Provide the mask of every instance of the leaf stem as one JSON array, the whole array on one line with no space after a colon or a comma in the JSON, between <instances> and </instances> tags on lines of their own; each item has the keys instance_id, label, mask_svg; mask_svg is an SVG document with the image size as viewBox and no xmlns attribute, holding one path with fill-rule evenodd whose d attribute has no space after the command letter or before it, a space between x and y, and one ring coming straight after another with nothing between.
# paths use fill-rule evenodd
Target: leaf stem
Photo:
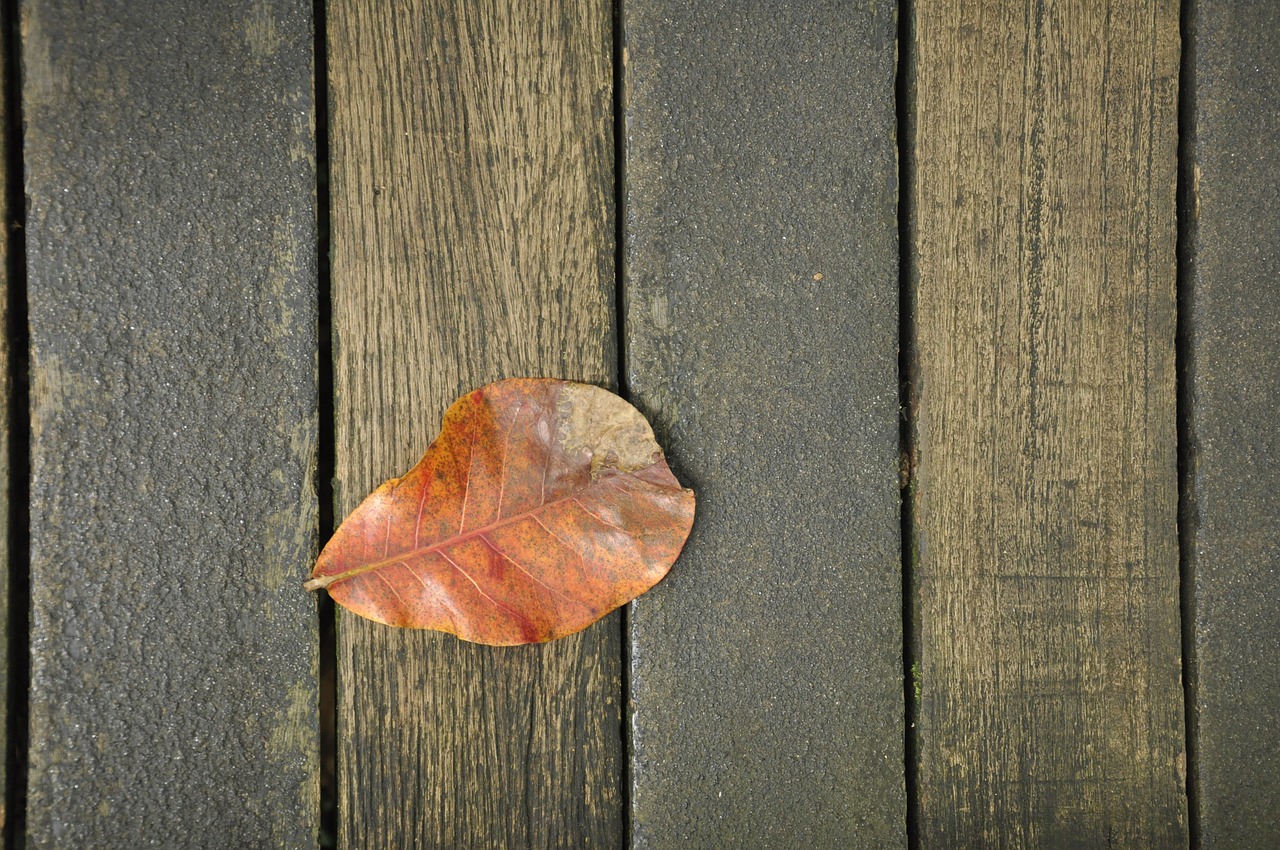
<instances>
[{"instance_id":1,"label":"leaf stem","mask_svg":"<svg viewBox=\"0 0 1280 850\"><path fill-rule=\"evenodd\" d=\"M341 574L337 575L322 576L306 581L303 586L306 591L311 592L326 588L335 581L347 577Z\"/></svg>"}]
</instances>

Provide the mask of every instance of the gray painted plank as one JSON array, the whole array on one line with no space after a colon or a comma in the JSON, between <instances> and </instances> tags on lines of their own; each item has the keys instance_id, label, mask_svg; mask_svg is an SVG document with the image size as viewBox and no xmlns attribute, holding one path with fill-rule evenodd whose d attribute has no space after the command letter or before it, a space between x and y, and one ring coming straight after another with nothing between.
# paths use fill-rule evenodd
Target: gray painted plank
<instances>
[{"instance_id":1,"label":"gray painted plank","mask_svg":"<svg viewBox=\"0 0 1280 850\"><path fill-rule=\"evenodd\" d=\"M684 555L664 582L634 603L630 612L634 843L640 848L884 847L905 844L897 375L897 242L894 119L895 22L893 4L632 1L624 4L627 227L625 301L627 384L633 400L652 418L681 481L698 492L698 517Z\"/></svg>"},{"instance_id":2,"label":"gray painted plank","mask_svg":"<svg viewBox=\"0 0 1280 850\"><path fill-rule=\"evenodd\" d=\"M1267 0L1198 0L1193 36L1194 119L1190 184L1199 188L1191 199L1189 305L1190 493L1186 555L1193 586L1194 633L1192 679L1193 730L1197 732L1192 784L1203 848L1280 847L1280 591L1280 346L1280 28L1280 6Z\"/></svg>"},{"instance_id":3,"label":"gray painted plank","mask_svg":"<svg viewBox=\"0 0 1280 850\"><path fill-rule=\"evenodd\" d=\"M232 3L35 0L22 6L30 322L32 347L31 684L29 824L31 847L300 847L315 843L317 803L315 602L300 590L315 545L316 305L311 4L286 0Z\"/></svg>"}]
</instances>

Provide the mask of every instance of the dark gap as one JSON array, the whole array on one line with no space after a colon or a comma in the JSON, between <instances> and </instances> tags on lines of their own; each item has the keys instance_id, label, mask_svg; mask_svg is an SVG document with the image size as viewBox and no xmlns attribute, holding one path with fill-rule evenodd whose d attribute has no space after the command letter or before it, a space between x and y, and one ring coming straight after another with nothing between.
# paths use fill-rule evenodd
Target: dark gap
<instances>
[{"instance_id":1,"label":"dark gap","mask_svg":"<svg viewBox=\"0 0 1280 850\"><path fill-rule=\"evenodd\" d=\"M1181 624L1186 760L1186 785L1190 847L1196 850L1202 845L1199 812L1197 713L1198 675L1195 650L1195 572L1194 551L1197 516L1192 470L1194 459L1194 424L1192 418L1192 377L1194 373L1194 353L1190 337L1197 230L1195 174L1195 50L1196 0L1183 0L1180 11L1181 49L1178 111L1177 258L1175 361L1177 386L1176 409L1178 453L1178 524Z\"/></svg>"},{"instance_id":2,"label":"dark gap","mask_svg":"<svg viewBox=\"0 0 1280 850\"><path fill-rule=\"evenodd\" d=\"M623 33L622 0L615 0L613 5L612 30L612 125L614 164L614 205L615 241L614 245L615 297L616 369L617 391L624 398L630 397L626 369L627 361L625 323L625 309L626 225L624 172L626 132L624 97Z\"/></svg>"},{"instance_id":3,"label":"dark gap","mask_svg":"<svg viewBox=\"0 0 1280 850\"><path fill-rule=\"evenodd\" d=\"M914 391L916 379L915 272L913 253L914 213L911 200L914 172L913 6L910 0L899 2L897 26L898 63L895 90L898 171L899 327L898 367L900 396L901 538L904 718L904 775L906 799L906 830L909 848L919 848L918 753L919 746L916 725L919 714L920 655L914 606L916 553L914 489L916 458L916 412Z\"/></svg>"},{"instance_id":4,"label":"dark gap","mask_svg":"<svg viewBox=\"0 0 1280 850\"><path fill-rule=\"evenodd\" d=\"M21 99L21 42L18 0L4 0L4 37L8 47L4 75L7 157L6 233L8 251L7 274L8 279L6 328L10 393L8 406L9 514L8 640L7 729L8 750L5 755L7 782L3 839L5 848L20 850L26 846L29 677L30 538L29 533L30 458L28 306L25 236L26 216Z\"/></svg>"},{"instance_id":5,"label":"dark gap","mask_svg":"<svg viewBox=\"0 0 1280 850\"><path fill-rule=\"evenodd\" d=\"M614 313L616 344L616 373L617 393L630 401L626 351L625 312L626 228L624 171L626 142L626 129L624 97L625 71L623 60L624 38L622 0L615 0L612 10L612 86L614 174L614 206L615 240L614 272L615 276ZM630 603L620 609L619 625L621 638L620 699L621 740L623 757L621 791L622 816L621 820L622 846L628 849L632 843L631 792L633 778L633 751L631 703Z\"/></svg>"},{"instance_id":6,"label":"dark gap","mask_svg":"<svg viewBox=\"0 0 1280 850\"><path fill-rule=\"evenodd\" d=\"M316 167L318 307L318 445L317 468L318 530L320 547L327 543L335 528L333 482L335 471L334 392L330 252L330 199L329 102L327 49L327 21L325 0L316 0L314 7L314 91ZM323 848L337 847L337 795L336 622L334 604L326 591L318 592L319 644L320 804L318 844Z\"/></svg>"}]
</instances>

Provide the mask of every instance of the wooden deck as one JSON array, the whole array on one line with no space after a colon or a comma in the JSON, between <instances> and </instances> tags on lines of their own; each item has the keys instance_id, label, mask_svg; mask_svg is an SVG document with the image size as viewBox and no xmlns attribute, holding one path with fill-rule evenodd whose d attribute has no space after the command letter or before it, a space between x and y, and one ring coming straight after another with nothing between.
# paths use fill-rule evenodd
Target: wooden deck
<instances>
[{"instance_id":1,"label":"wooden deck","mask_svg":"<svg viewBox=\"0 0 1280 850\"><path fill-rule=\"evenodd\" d=\"M1280 6L1265 0L912 0L908 3L441 0L370 2L29 0L0 4L4 206L0 486L4 604L3 846L18 848L833 848L1280 848L1280 73ZM673 573L649 594L577 635L546 645L496 649L352 618L301 590L319 545L371 488L413 465L456 395L499 378L531 374L587 381L618 390L649 416L679 478L699 493L695 530Z\"/></svg>"}]
</instances>

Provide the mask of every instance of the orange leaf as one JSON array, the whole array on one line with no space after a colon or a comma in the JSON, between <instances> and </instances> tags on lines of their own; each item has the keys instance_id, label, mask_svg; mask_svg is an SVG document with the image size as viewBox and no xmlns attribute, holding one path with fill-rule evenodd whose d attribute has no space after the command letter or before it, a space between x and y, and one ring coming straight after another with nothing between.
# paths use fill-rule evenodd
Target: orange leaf
<instances>
[{"instance_id":1,"label":"orange leaf","mask_svg":"<svg viewBox=\"0 0 1280 850\"><path fill-rule=\"evenodd\" d=\"M678 556L693 522L694 495L675 480L644 416L618 396L593 386L550 379L511 379L492 384L459 398L445 414L441 433L409 474L382 484L342 524L319 557L306 589L327 587L332 598L352 612L394 626L438 629L481 644L510 645L552 640L580 630L658 583Z\"/></svg>"}]
</instances>

